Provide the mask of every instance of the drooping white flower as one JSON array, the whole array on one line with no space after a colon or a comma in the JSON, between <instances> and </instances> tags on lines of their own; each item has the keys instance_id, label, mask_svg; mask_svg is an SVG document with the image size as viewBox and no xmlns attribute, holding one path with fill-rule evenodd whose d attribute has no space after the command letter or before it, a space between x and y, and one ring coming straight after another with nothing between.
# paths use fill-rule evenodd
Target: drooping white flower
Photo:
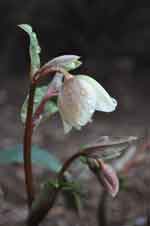
<instances>
[{"instance_id":1,"label":"drooping white flower","mask_svg":"<svg viewBox=\"0 0 150 226\"><path fill-rule=\"evenodd\" d=\"M79 130L83 126L90 122L95 111L99 111L110 112L114 111L117 105L117 101L113 98L109 96L109 95L105 90L97 81L90 77L85 75L76 75L78 76L73 76L67 79L64 79L64 83L58 97L58 106L62 119L65 133L67 133L74 127Z\"/></svg>"}]
</instances>

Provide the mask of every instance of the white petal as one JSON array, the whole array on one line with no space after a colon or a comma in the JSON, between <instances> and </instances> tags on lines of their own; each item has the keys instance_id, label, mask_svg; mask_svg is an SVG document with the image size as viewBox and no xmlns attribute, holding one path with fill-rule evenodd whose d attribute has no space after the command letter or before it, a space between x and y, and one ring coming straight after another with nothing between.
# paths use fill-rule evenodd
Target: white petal
<instances>
[{"instance_id":1,"label":"white petal","mask_svg":"<svg viewBox=\"0 0 150 226\"><path fill-rule=\"evenodd\" d=\"M62 119L63 123L64 131L65 134L69 133L72 129L72 126Z\"/></svg>"},{"instance_id":2,"label":"white petal","mask_svg":"<svg viewBox=\"0 0 150 226\"><path fill-rule=\"evenodd\" d=\"M76 61L80 59L80 56L74 55L64 55L56 57L49 62L49 64L53 66L53 65L56 66L54 65L59 65L64 66L65 64L69 64Z\"/></svg>"},{"instance_id":3,"label":"white petal","mask_svg":"<svg viewBox=\"0 0 150 226\"><path fill-rule=\"evenodd\" d=\"M73 70L77 68L81 65L80 56L74 55L63 55L58 57L57 57L53 59L47 63L46 64L45 66L58 66L58 65L70 71L71 70Z\"/></svg>"},{"instance_id":4,"label":"white petal","mask_svg":"<svg viewBox=\"0 0 150 226\"><path fill-rule=\"evenodd\" d=\"M60 102L58 100L58 106L60 115L62 120L64 131L65 134L69 133L71 131L72 127L70 124L65 121L63 113Z\"/></svg>"},{"instance_id":5,"label":"white petal","mask_svg":"<svg viewBox=\"0 0 150 226\"><path fill-rule=\"evenodd\" d=\"M81 108L80 112L80 116L78 120L78 124L82 126L86 125L89 121L90 122L93 115L95 111L96 105L96 96L93 87L87 81L79 80L78 79L78 77L75 78L78 80L79 81L82 88L80 92L80 104Z\"/></svg>"},{"instance_id":6,"label":"white petal","mask_svg":"<svg viewBox=\"0 0 150 226\"><path fill-rule=\"evenodd\" d=\"M86 81L90 84L91 84L95 91L97 97L96 104L96 110L99 111L110 112L114 111L117 105L117 101L109 95L106 91L97 81L90 77L85 75L79 75L75 77L81 80Z\"/></svg>"},{"instance_id":7,"label":"white petal","mask_svg":"<svg viewBox=\"0 0 150 226\"><path fill-rule=\"evenodd\" d=\"M76 77L74 77L74 79L66 81L65 81L61 91L58 97L58 104L59 110L65 122L67 122L70 126L74 127L79 130L79 129L90 121L93 114L95 110L96 102L96 96L92 86L86 81L76 79Z\"/></svg>"}]
</instances>

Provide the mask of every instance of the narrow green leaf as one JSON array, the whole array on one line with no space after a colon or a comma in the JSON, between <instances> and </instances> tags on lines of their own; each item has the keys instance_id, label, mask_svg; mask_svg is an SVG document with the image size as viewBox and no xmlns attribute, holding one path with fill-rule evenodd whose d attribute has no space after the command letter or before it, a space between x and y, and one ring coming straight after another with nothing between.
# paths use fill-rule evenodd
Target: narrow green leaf
<instances>
[{"instance_id":1,"label":"narrow green leaf","mask_svg":"<svg viewBox=\"0 0 150 226\"><path fill-rule=\"evenodd\" d=\"M20 24L22 25L17 25L22 29L29 35L30 41L29 51L30 55L31 65L31 76L33 76L36 71L40 68L40 57L39 55L41 51L41 48L40 48L36 33L34 32L33 31L31 26L27 24Z\"/></svg>"},{"instance_id":2,"label":"narrow green leaf","mask_svg":"<svg viewBox=\"0 0 150 226\"><path fill-rule=\"evenodd\" d=\"M75 211L79 216L83 205L83 196L82 198L79 194L72 191L64 191L63 193L65 201L66 207L73 210L74 211Z\"/></svg>"},{"instance_id":3,"label":"narrow green leaf","mask_svg":"<svg viewBox=\"0 0 150 226\"><path fill-rule=\"evenodd\" d=\"M42 167L50 169L52 171L57 172L61 169L62 165L58 159L52 154L48 152L44 149L42 149L37 146L32 146L32 162L37 165L42 166ZM23 149L22 145L17 145L16 147L0 151L0 164L3 165L15 163L23 163Z\"/></svg>"},{"instance_id":4,"label":"narrow green leaf","mask_svg":"<svg viewBox=\"0 0 150 226\"><path fill-rule=\"evenodd\" d=\"M62 188L62 189L65 201L66 207L70 209L70 208L78 214L80 214L84 198L85 198L85 194L83 194L83 189L79 183L77 182L64 182L64 183L63 187L61 184Z\"/></svg>"},{"instance_id":5,"label":"narrow green leaf","mask_svg":"<svg viewBox=\"0 0 150 226\"><path fill-rule=\"evenodd\" d=\"M61 183L60 181L60 186L61 186L63 190L67 190L68 191L69 190L73 191L77 193L80 193L81 188L81 184L79 182L73 181L62 181Z\"/></svg>"}]
</instances>

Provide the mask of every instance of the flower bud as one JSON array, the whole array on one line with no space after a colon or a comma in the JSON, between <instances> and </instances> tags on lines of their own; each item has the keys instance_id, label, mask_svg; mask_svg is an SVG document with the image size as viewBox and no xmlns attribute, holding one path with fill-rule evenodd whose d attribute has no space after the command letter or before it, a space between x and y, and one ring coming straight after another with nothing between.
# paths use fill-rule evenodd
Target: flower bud
<instances>
[{"instance_id":1,"label":"flower bud","mask_svg":"<svg viewBox=\"0 0 150 226\"><path fill-rule=\"evenodd\" d=\"M112 197L115 197L119 190L119 181L115 171L114 170L111 166L105 163L100 159L88 159L88 165L90 169L96 177L100 183Z\"/></svg>"},{"instance_id":2,"label":"flower bud","mask_svg":"<svg viewBox=\"0 0 150 226\"><path fill-rule=\"evenodd\" d=\"M115 171L114 170L111 166L107 164L102 161L99 161L100 167L99 181L101 182L104 187L112 197L115 197L119 190L119 181Z\"/></svg>"}]
</instances>

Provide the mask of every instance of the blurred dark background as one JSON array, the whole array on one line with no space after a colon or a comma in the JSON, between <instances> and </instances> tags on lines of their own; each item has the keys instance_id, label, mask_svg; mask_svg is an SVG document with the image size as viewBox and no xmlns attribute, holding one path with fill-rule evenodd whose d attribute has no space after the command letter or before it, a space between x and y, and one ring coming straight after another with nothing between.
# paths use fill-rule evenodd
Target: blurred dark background
<instances>
[{"instance_id":1,"label":"blurred dark background","mask_svg":"<svg viewBox=\"0 0 150 226\"><path fill-rule=\"evenodd\" d=\"M55 56L66 53L72 53L81 55L85 63L83 68L97 75L101 79L102 79L112 72L112 68L115 64L119 64L120 67L125 67L129 69L139 69L143 67L149 68L150 58L150 9L147 5L148 1L144 0L142 2L145 7L141 7L141 1L137 0L127 1L129 0L94 0L96 1L88 0L47 0L43 1L33 0L21 0L18 2L11 0L0 1L1 40L0 45L1 71L12 73L23 72L26 70L26 66L27 44L25 35L17 29L17 24L24 23L30 23L38 34L42 51L42 57L43 61Z\"/></svg>"}]
</instances>

